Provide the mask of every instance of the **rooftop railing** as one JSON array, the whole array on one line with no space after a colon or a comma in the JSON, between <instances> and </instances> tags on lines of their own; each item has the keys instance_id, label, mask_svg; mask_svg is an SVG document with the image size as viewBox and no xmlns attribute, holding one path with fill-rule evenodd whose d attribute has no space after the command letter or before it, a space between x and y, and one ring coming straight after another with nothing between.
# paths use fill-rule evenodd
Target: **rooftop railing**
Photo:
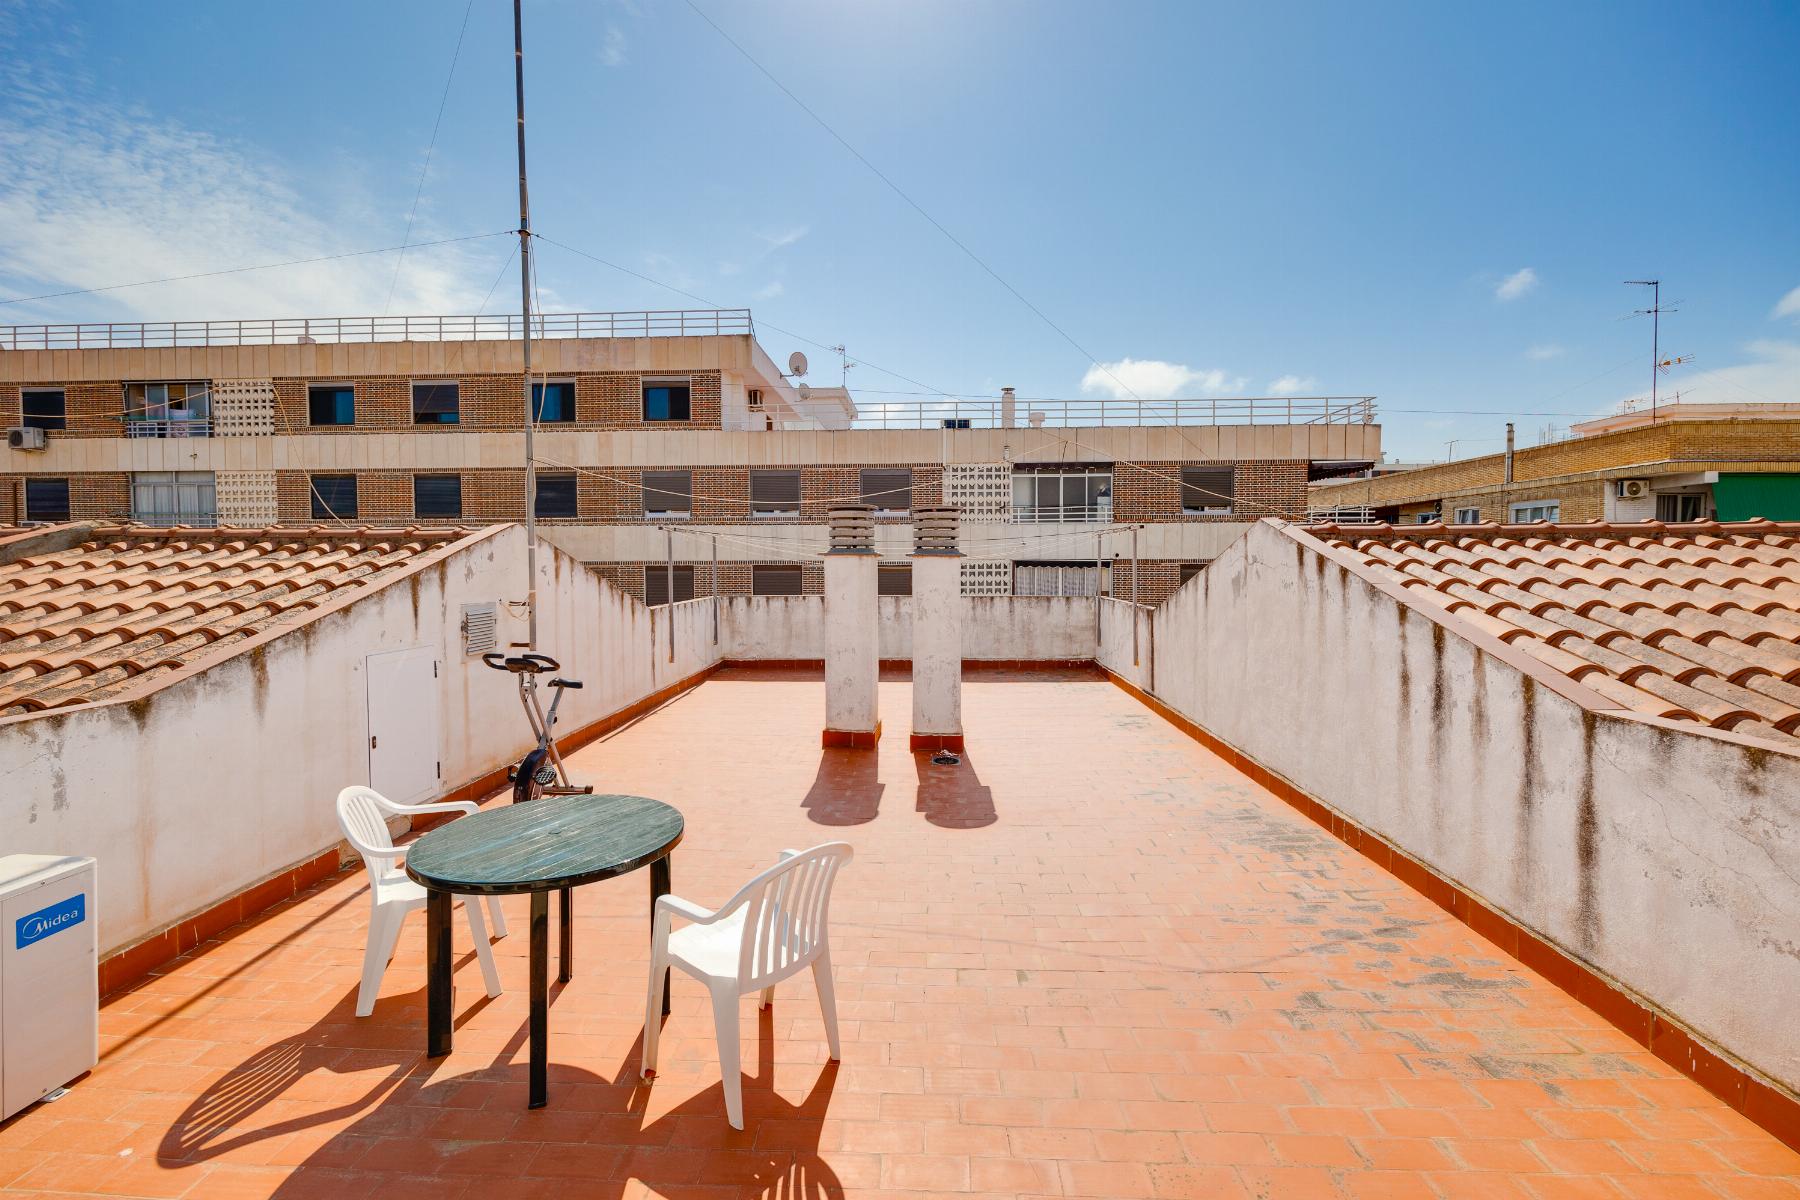
<instances>
[{"instance_id":1,"label":"rooftop railing","mask_svg":"<svg viewBox=\"0 0 1800 1200\"><path fill-rule=\"evenodd\" d=\"M1013 425L1021 428L1040 427L1266 425L1367 425L1375 422L1375 396L1322 396L1318 397L1191 398L1145 401L1122 399L1019 399L1015 404ZM860 402L854 427L889 429L946 428L997 428L1003 426L1002 400L990 398Z\"/></svg>"},{"instance_id":2,"label":"rooftop railing","mask_svg":"<svg viewBox=\"0 0 1800 1200\"><path fill-rule=\"evenodd\" d=\"M107 323L0 326L0 350L92 349L396 342L495 341L520 339L524 318L514 315L493 315L284 318L249 320ZM548 313L532 318L532 337L542 339L754 335L753 321L748 308L622 312Z\"/></svg>"}]
</instances>

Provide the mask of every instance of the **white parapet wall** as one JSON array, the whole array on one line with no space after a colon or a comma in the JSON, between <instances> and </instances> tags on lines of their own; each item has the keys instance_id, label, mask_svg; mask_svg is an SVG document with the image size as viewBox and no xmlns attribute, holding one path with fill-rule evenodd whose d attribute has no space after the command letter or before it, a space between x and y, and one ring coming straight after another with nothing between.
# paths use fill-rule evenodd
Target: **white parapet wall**
<instances>
[{"instance_id":1,"label":"white parapet wall","mask_svg":"<svg viewBox=\"0 0 1800 1200\"><path fill-rule=\"evenodd\" d=\"M92 855L97 858L102 953L125 947L336 845L340 837L333 800L342 786L371 782L366 659L387 650L429 646L437 658L436 694L419 699L435 705L443 791L480 778L521 755L531 741L512 678L463 653L459 616L463 603L518 600L524 593L524 533L509 525L349 605L141 698L0 720L0 844L6 851ZM629 706L717 662L710 605L699 601L651 611L557 550L540 553L540 646L587 686L567 693L559 732L571 732ZM500 640L523 636L523 621L502 618ZM669 660L670 624L675 632L675 659Z\"/></svg>"},{"instance_id":2,"label":"white parapet wall","mask_svg":"<svg viewBox=\"0 0 1800 1200\"><path fill-rule=\"evenodd\" d=\"M1139 663L1132 663L1132 612L1123 604L1107 612L1099 661L1211 733L1789 1089L1800 1087L1800 792L1800 758L1738 739L1588 709L1406 605L1273 523L1262 523L1158 609L1138 612Z\"/></svg>"},{"instance_id":3,"label":"white parapet wall","mask_svg":"<svg viewBox=\"0 0 1800 1200\"><path fill-rule=\"evenodd\" d=\"M1091 661L1096 654L1095 601L1089 597L962 597L961 641L963 661ZM736 660L823 660L825 653L823 596L813 595L794 597L724 597L720 602L724 657ZM903 659L912 657L912 599L885 595L877 600L879 656L883 659Z\"/></svg>"}]
</instances>

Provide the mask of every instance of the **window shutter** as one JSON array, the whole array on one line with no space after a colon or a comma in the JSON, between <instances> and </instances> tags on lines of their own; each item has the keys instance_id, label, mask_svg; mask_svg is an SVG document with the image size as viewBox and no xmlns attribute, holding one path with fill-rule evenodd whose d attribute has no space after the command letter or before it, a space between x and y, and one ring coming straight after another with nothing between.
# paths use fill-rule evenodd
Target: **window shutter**
<instances>
[{"instance_id":1,"label":"window shutter","mask_svg":"<svg viewBox=\"0 0 1800 1200\"><path fill-rule=\"evenodd\" d=\"M757 565L752 568L752 590L754 595L765 596L797 596L802 594L802 572L800 566L771 566Z\"/></svg>"},{"instance_id":2,"label":"window shutter","mask_svg":"<svg viewBox=\"0 0 1800 1200\"><path fill-rule=\"evenodd\" d=\"M642 492L643 510L645 514L686 514L691 512L692 477L690 472L648 471L642 474Z\"/></svg>"},{"instance_id":3,"label":"window shutter","mask_svg":"<svg viewBox=\"0 0 1800 1200\"><path fill-rule=\"evenodd\" d=\"M574 518L577 514L577 480L575 474L556 472L537 474L536 515L545 518Z\"/></svg>"},{"instance_id":4,"label":"window shutter","mask_svg":"<svg viewBox=\"0 0 1800 1200\"><path fill-rule=\"evenodd\" d=\"M459 475L420 475L414 477L414 497L415 517L429 517L461 518L462 513L461 480Z\"/></svg>"},{"instance_id":5,"label":"window shutter","mask_svg":"<svg viewBox=\"0 0 1800 1200\"><path fill-rule=\"evenodd\" d=\"M887 596L903 596L910 597L913 593L911 564L899 564L891 565L883 564L878 567L878 595Z\"/></svg>"},{"instance_id":6,"label":"window shutter","mask_svg":"<svg viewBox=\"0 0 1800 1200\"><path fill-rule=\"evenodd\" d=\"M906 511L911 509L912 474L910 468L894 469L865 469L860 472L860 489L863 502L872 505L881 510Z\"/></svg>"},{"instance_id":7,"label":"window shutter","mask_svg":"<svg viewBox=\"0 0 1800 1200\"><path fill-rule=\"evenodd\" d=\"M1235 497L1235 470L1231 468L1204 468L1188 467L1181 470L1181 507L1185 512L1229 512L1233 509Z\"/></svg>"},{"instance_id":8,"label":"window shutter","mask_svg":"<svg viewBox=\"0 0 1800 1200\"><path fill-rule=\"evenodd\" d=\"M801 480L799 471L755 471L751 473L750 486L752 508L753 512L797 512L800 507Z\"/></svg>"},{"instance_id":9,"label":"window shutter","mask_svg":"<svg viewBox=\"0 0 1800 1200\"><path fill-rule=\"evenodd\" d=\"M646 565L645 570L645 601L647 605L657 606L669 603L668 586L669 567L665 565ZM675 602L681 602L693 599L695 594L694 568L690 565L678 565L674 567Z\"/></svg>"}]
</instances>

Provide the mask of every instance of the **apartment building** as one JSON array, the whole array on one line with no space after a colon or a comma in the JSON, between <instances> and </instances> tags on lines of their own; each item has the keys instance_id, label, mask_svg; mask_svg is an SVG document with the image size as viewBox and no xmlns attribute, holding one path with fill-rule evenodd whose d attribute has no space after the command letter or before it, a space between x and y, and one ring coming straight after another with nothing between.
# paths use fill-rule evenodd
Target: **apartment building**
<instances>
[{"instance_id":1,"label":"apartment building","mask_svg":"<svg viewBox=\"0 0 1800 1200\"><path fill-rule=\"evenodd\" d=\"M816 385L781 369L759 343L747 309L551 315L534 320L536 508L544 538L631 593L654 603L711 594L817 593L827 508L849 501L876 505L884 592L909 593L912 508L951 503L962 512L967 594L1110 594L1157 603L1263 515L1301 516L1310 479L1381 456L1372 398L1138 402L997 400L885 402L862 411L845 387ZM10 434L0 473L0 521L91 519L156 525L473 525L524 519L526 486L519 318L419 317L0 327L0 423Z\"/></svg>"},{"instance_id":2,"label":"apartment building","mask_svg":"<svg viewBox=\"0 0 1800 1200\"><path fill-rule=\"evenodd\" d=\"M1800 404L1662 405L1653 418L1648 411L1624 413L1574 425L1566 440L1390 474L1316 481L1309 489L1308 510L1316 520L1448 524L1611 521L1800 520Z\"/></svg>"}]
</instances>

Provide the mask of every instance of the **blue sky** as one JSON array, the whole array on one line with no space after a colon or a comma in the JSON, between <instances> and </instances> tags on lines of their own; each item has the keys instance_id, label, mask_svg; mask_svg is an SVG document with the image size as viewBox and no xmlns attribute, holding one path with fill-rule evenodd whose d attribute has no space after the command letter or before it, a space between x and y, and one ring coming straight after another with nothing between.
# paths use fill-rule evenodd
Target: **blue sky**
<instances>
[{"instance_id":1,"label":"blue sky","mask_svg":"<svg viewBox=\"0 0 1800 1200\"><path fill-rule=\"evenodd\" d=\"M1800 400L1800 6L1239 5L695 0L756 59L1063 330L1140 395L1378 394L1390 453L1409 458L1492 451L1510 412L1525 438L1648 392L1649 331L1626 279L1659 275L1679 312L1664 320L1664 352L1695 356L1662 385L1701 401ZM401 243L464 13L464 3L0 3L0 290L1 299ZM723 304L752 306L776 358L801 345L771 323L863 358L849 380L865 405L917 387L874 364L951 393L1094 397L1119 386L919 216L680 0L530 0L526 11L533 218L541 234ZM0 307L4 322L453 311L516 306L505 237L413 251L396 281L393 254ZM475 0L411 237L422 241L510 229L516 216L509 3ZM545 306L572 309L671 308L693 301L547 245L540 261ZM836 380L830 357L807 345L818 379Z\"/></svg>"}]
</instances>

